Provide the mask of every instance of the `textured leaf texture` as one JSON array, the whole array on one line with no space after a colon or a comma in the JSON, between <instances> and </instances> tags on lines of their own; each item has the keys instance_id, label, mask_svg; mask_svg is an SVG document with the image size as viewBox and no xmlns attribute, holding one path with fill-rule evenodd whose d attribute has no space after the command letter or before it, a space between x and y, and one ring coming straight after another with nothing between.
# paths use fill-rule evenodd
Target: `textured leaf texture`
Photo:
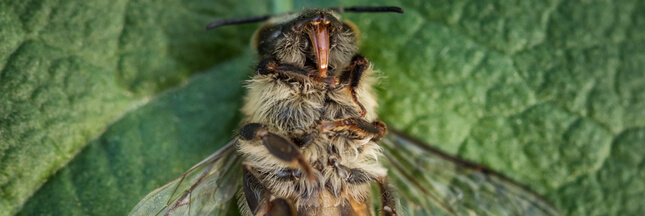
<instances>
[{"instance_id":1,"label":"textured leaf texture","mask_svg":"<svg viewBox=\"0 0 645 216\"><path fill-rule=\"evenodd\" d=\"M483 164L527 185L551 201L566 215L637 215L645 211L645 107L645 2L637 0L550 0L530 1L408 0L396 2L364 0L350 3L337 1L293 1L129 0L99 1L36 0L14 1L0 1L0 215L125 215L150 191L170 181L227 143L239 125L244 80L250 75L257 60L248 44L257 24L224 27L211 31L203 31L205 24L216 19L259 15L313 6L396 5L404 8L406 14L345 14L361 29L362 51L381 73L379 114L389 125L455 155Z\"/></svg>"}]
</instances>

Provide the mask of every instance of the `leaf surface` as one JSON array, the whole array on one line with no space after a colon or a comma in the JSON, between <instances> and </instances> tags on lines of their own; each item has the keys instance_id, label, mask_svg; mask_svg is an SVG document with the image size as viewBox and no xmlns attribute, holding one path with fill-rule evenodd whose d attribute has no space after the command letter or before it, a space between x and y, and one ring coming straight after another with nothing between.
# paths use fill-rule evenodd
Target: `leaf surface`
<instances>
[{"instance_id":1,"label":"leaf surface","mask_svg":"<svg viewBox=\"0 0 645 216\"><path fill-rule=\"evenodd\" d=\"M405 9L406 14L346 14L361 29L362 51L381 73L379 88L381 118L397 128L453 154L483 164L501 172L547 196L566 215L637 215L645 211L641 205L645 200L645 151L645 33L645 3L637 0L511 1L407 0L396 3ZM0 3L0 175L0 215L16 213L27 215L45 213L57 215L124 215L148 192L171 180L226 143L239 125L243 80L249 76L256 61L247 43L258 24L232 26L205 33L202 26L215 19L267 14L273 6L263 1L154 1L134 0L69 2L65 1L32 0ZM281 7L336 6L339 2L302 2L276 1ZM360 1L351 5L387 5L391 2Z\"/></svg>"}]
</instances>

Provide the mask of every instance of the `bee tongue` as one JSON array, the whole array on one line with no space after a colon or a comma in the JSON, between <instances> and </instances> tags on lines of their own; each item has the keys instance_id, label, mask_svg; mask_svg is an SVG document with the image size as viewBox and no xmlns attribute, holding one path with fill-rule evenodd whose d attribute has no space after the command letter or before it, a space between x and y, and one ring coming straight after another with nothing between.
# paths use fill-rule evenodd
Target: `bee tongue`
<instances>
[{"instance_id":1,"label":"bee tongue","mask_svg":"<svg viewBox=\"0 0 645 216\"><path fill-rule=\"evenodd\" d=\"M313 45L315 53L318 66L319 74L320 77L323 78L327 77L328 62L329 52L329 34L328 25L322 22L311 22L311 26L309 29L309 33L310 39Z\"/></svg>"}]
</instances>

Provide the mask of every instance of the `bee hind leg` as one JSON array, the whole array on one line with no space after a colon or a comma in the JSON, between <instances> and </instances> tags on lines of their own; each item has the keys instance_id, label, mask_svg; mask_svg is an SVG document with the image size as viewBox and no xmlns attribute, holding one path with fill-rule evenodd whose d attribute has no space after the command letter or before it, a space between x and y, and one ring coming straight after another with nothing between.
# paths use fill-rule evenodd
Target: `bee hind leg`
<instances>
[{"instance_id":1,"label":"bee hind leg","mask_svg":"<svg viewBox=\"0 0 645 216\"><path fill-rule=\"evenodd\" d=\"M269 202L266 215L271 216L297 216L297 211L293 204L287 200L283 198L275 198Z\"/></svg>"},{"instance_id":2,"label":"bee hind leg","mask_svg":"<svg viewBox=\"0 0 645 216\"><path fill-rule=\"evenodd\" d=\"M247 205L252 215L283 216L281 215L293 216L297 216L297 211L292 202L283 198L277 198L270 193L258 179L257 174L251 166L244 164L243 187L244 196Z\"/></svg>"},{"instance_id":3,"label":"bee hind leg","mask_svg":"<svg viewBox=\"0 0 645 216\"><path fill-rule=\"evenodd\" d=\"M387 177L381 177L378 181L377 180L381 195L381 215L386 216L395 216L400 215L397 213L398 205L398 201L396 197L394 195L392 190L388 185L386 178Z\"/></svg>"},{"instance_id":4,"label":"bee hind leg","mask_svg":"<svg viewBox=\"0 0 645 216\"><path fill-rule=\"evenodd\" d=\"M310 180L314 180L315 178L314 170L309 163L305 161L304 157L293 142L286 138L277 134L268 131L267 126L259 123L250 123L243 126L240 130L239 134L241 140L251 140L260 139L271 155L286 163L286 164L299 165L308 176L307 176Z\"/></svg>"}]
</instances>

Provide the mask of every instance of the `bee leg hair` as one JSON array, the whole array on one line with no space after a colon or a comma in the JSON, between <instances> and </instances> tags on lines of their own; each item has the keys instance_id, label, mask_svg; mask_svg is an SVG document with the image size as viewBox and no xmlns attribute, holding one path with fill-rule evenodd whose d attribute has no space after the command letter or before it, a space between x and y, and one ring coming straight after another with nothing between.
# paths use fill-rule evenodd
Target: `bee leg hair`
<instances>
[{"instance_id":1,"label":"bee leg hair","mask_svg":"<svg viewBox=\"0 0 645 216\"><path fill-rule=\"evenodd\" d=\"M361 117L365 116L367 111L363 105L358 101L357 94L357 89L359 85L363 72L369 67L369 63L367 59L363 56L357 53L352 59L350 64L347 69L341 76L339 80L340 83L348 83L348 92L351 96L354 103L360 108L361 112Z\"/></svg>"},{"instance_id":2,"label":"bee leg hair","mask_svg":"<svg viewBox=\"0 0 645 216\"><path fill-rule=\"evenodd\" d=\"M387 182L386 177L380 177L378 181L380 191L381 195L381 215L384 216L397 216L398 203L396 198L393 193L392 189L389 187Z\"/></svg>"},{"instance_id":3,"label":"bee leg hair","mask_svg":"<svg viewBox=\"0 0 645 216\"><path fill-rule=\"evenodd\" d=\"M366 120L359 118L347 118L339 120L331 121L323 121L320 126L322 132L348 130L365 137L372 136L372 140L377 141L384 136L387 132L387 128L385 124L381 121L367 122Z\"/></svg>"},{"instance_id":4,"label":"bee leg hair","mask_svg":"<svg viewBox=\"0 0 645 216\"><path fill-rule=\"evenodd\" d=\"M240 130L239 135L241 140L251 140L260 139L271 155L288 164L293 165L299 165L308 176L309 180L314 180L316 177L313 169L309 163L305 161L304 157L300 152L295 144L288 139L274 133L268 131L267 126L259 123L250 123L243 126Z\"/></svg>"},{"instance_id":5,"label":"bee leg hair","mask_svg":"<svg viewBox=\"0 0 645 216\"><path fill-rule=\"evenodd\" d=\"M375 181L377 177L372 175L371 175L362 169L356 168L352 168L354 169L349 169L349 174L347 179L346 179L348 183L356 185L358 185L370 183Z\"/></svg>"},{"instance_id":6,"label":"bee leg hair","mask_svg":"<svg viewBox=\"0 0 645 216\"><path fill-rule=\"evenodd\" d=\"M272 59L268 58L261 61L258 65L256 69L256 74L263 75L272 74L276 73L285 75L287 77L299 80L300 81L312 80L325 83L331 86L335 86L337 81L334 77L327 77L323 78L318 76L317 73L311 71L303 68L285 63L278 63L277 60Z\"/></svg>"},{"instance_id":7,"label":"bee leg hair","mask_svg":"<svg viewBox=\"0 0 645 216\"><path fill-rule=\"evenodd\" d=\"M244 169L243 172L243 191L246 202L249 209L253 215L256 215L258 211L261 204L260 201L263 200L262 197L266 196L267 190L260 182L257 178L253 171L252 172L253 168L246 164L243 164Z\"/></svg>"},{"instance_id":8,"label":"bee leg hair","mask_svg":"<svg viewBox=\"0 0 645 216\"><path fill-rule=\"evenodd\" d=\"M243 183L243 192L249 208L253 215L264 215L273 216L284 215L295 216L297 215L297 211L292 202L286 199L274 197L262 184L258 179L257 174L252 167L246 164L243 164L244 168ZM264 203L260 202L264 200Z\"/></svg>"}]
</instances>

